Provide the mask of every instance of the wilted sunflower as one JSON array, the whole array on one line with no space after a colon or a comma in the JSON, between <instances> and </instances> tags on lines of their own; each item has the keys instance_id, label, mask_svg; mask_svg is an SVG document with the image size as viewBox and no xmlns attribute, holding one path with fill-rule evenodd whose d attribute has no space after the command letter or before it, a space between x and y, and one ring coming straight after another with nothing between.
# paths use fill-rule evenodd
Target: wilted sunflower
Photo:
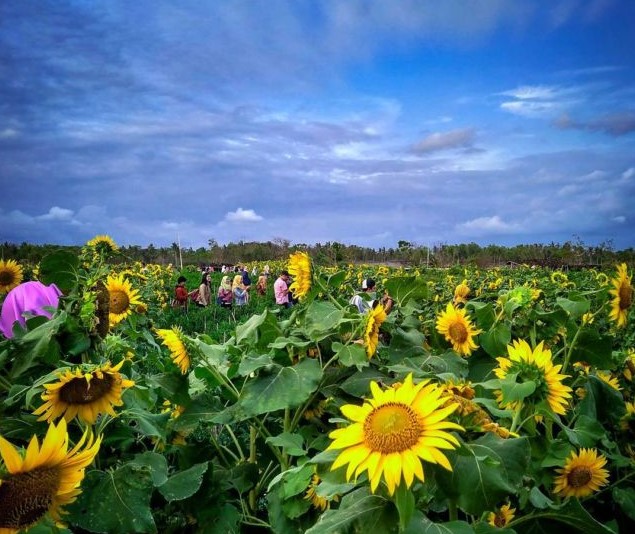
<instances>
[{"instance_id":1,"label":"wilted sunflower","mask_svg":"<svg viewBox=\"0 0 635 534\"><path fill-rule=\"evenodd\" d=\"M67 421L71 421L75 416L88 424L94 424L98 416L105 413L115 417L116 413L113 408L123 404L121 397L123 390L133 386L135 382L128 379L119 372L125 360L113 367L109 362L92 370L88 371L78 368L72 371L67 370L59 376L59 381L44 385L45 391L41 398L46 402L32 413L40 416L38 420L46 420L50 422L62 416Z\"/></svg>"},{"instance_id":2,"label":"wilted sunflower","mask_svg":"<svg viewBox=\"0 0 635 534\"><path fill-rule=\"evenodd\" d=\"M366 321L364 335L364 344L366 348L366 352L369 359L376 353L379 340L379 330L382 324L386 319L387 316L383 305L377 304L375 307L368 311Z\"/></svg>"},{"instance_id":3,"label":"wilted sunflower","mask_svg":"<svg viewBox=\"0 0 635 534\"><path fill-rule=\"evenodd\" d=\"M190 366L190 358L185 343L184 334L179 326L175 326L170 329L157 329L156 332L161 339L163 344L170 350L172 359L177 366L181 369L182 374L186 374Z\"/></svg>"},{"instance_id":4,"label":"wilted sunflower","mask_svg":"<svg viewBox=\"0 0 635 534\"><path fill-rule=\"evenodd\" d=\"M288 271L290 275L294 280L291 284L289 289L293 293L294 297L302 299L307 295L311 287L312 278L311 277L311 260L309 255L304 252L296 252L290 255L288 267Z\"/></svg>"},{"instance_id":5,"label":"wilted sunflower","mask_svg":"<svg viewBox=\"0 0 635 534\"><path fill-rule=\"evenodd\" d=\"M317 488L321 482L320 476L316 473L312 475L311 481L305 493L304 499L310 501L314 508L323 511L330 508L331 501L338 502L339 500L339 495L334 495L330 500L317 494Z\"/></svg>"},{"instance_id":6,"label":"wilted sunflower","mask_svg":"<svg viewBox=\"0 0 635 534\"><path fill-rule=\"evenodd\" d=\"M343 415L353 422L349 426L332 431L329 436L333 441L327 449L344 449L332 465L331 470L348 464L346 475L347 480L367 470L372 493L376 490L383 475L391 496L403 477L407 487L411 486L415 477L424 482L423 461L438 464L451 471L452 467L440 449L453 449L459 446L458 440L445 430L464 430L461 426L445 419L458 407L457 402L446 406L447 398L437 385L426 380L415 385L410 373L402 384L392 386L384 391L372 380L370 384L372 399L366 399L362 406L346 404L340 408Z\"/></svg>"},{"instance_id":7,"label":"wilted sunflower","mask_svg":"<svg viewBox=\"0 0 635 534\"><path fill-rule=\"evenodd\" d=\"M488 523L493 526L499 528L504 528L512 521L515 516L516 509L511 507L512 506L508 504L504 504L497 511L488 513Z\"/></svg>"},{"instance_id":8,"label":"wilted sunflower","mask_svg":"<svg viewBox=\"0 0 635 534\"><path fill-rule=\"evenodd\" d=\"M616 323L618 327L626 327L628 314L632 304L634 288L631 284L631 277L628 276L627 265L623 263L617 267L617 275L612 281L613 288L608 291L613 297L611 304L611 310L609 316Z\"/></svg>"},{"instance_id":9,"label":"wilted sunflower","mask_svg":"<svg viewBox=\"0 0 635 534\"><path fill-rule=\"evenodd\" d=\"M464 303L467 302L467 298L470 293L470 289L467 284L467 280L465 278L461 284L457 285L454 291L454 298L453 300L454 304Z\"/></svg>"},{"instance_id":10,"label":"wilted sunflower","mask_svg":"<svg viewBox=\"0 0 635 534\"><path fill-rule=\"evenodd\" d=\"M452 303L448 303L445 311L441 313L437 319L436 326L437 331L445 337L446 341L450 342L457 353L464 356L469 356L477 347L474 341L474 337L482 332L474 328L467 314L465 309L458 309L453 306Z\"/></svg>"},{"instance_id":11,"label":"wilted sunflower","mask_svg":"<svg viewBox=\"0 0 635 534\"><path fill-rule=\"evenodd\" d=\"M496 359L500 366L493 370L498 379L503 379L509 374L517 374L516 381L532 381L536 384L534 392L526 398L527 401L536 404L545 399L554 413L562 415L566 414L567 399L571 397L571 388L563 384L562 380L570 375L559 374L562 365L553 365L551 351L543 347L543 342L539 343L533 351L527 342L523 340L516 340L507 346L509 358L500 357ZM502 403L502 395L499 391L498 399L504 407L514 407L515 403Z\"/></svg>"},{"instance_id":12,"label":"wilted sunflower","mask_svg":"<svg viewBox=\"0 0 635 534\"><path fill-rule=\"evenodd\" d=\"M107 287L109 294L109 321L111 328L127 317L132 314L133 308L143 303L139 299L139 294L138 290L132 288L131 283L121 275L110 275L107 280Z\"/></svg>"},{"instance_id":13,"label":"wilted sunflower","mask_svg":"<svg viewBox=\"0 0 635 534\"><path fill-rule=\"evenodd\" d=\"M101 437L94 439L85 433L76 445L69 451L66 421L62 420L56 425L50 424L41 446L36 436L32 437L23 457L12 444L0 436L0 451L7 473L0 476L0 532L4 534L13 534L28 528L36 523L48 513L54 521L61 521L62 507L74 501L81 492L80 484L84 477L85 468L92 462L100 447Z\"/></svg>"},{"instance_id":14,"label":"wilted sunflower","mask_svg":"<svg viewBox=\"0 0 635 534\"><path fill-rule=\"evenodd\" d=\"M118 250L118 247L114 241L110 236L106 235L97 235L92 239L87 242L87 246L94 248L97 252L106 253L106 254L114 252Z\"/></svg>"},{"instance_id":15,"label":"wilted sunflower","mask_svg":"<svg viewBox=\"0 0 635 534\"><path fill-rule=\"evenodd\" d=\"M560 474L555 479L554 493L559 493L566 497L585 497L595 492L608 483L609 470L603 469L607 462L606 458L602 454L598 454L597 450L592 448L587 449L583 448L577 454L574 450L566 461L564 467L556 470Z\"/></svg>"},{"instance_id":16,"label":"wilted sunflower","mask_svg":"<svg viewBox=\"0 0 635 534\"><path fill-rule=\"evenodd\" d=\"M0 260L0 294L5 293L16 287L22 282L23 276L23 271L21 265L14 260Z\"/></svg>"}]
</instances>

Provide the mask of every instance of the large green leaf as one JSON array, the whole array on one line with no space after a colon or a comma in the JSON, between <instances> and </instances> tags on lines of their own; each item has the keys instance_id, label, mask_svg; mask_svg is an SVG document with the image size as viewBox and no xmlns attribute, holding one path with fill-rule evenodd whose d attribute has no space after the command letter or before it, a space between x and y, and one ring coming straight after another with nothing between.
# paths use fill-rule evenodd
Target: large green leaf
<instances>
[{"instance_id":1,"label":"large green leaf","mask_svg":"<svg viewBox=\"0 0 635 534\"><path fill-rule=\"evenodd\" d=\"M480 334L478 339L482 347L490 356L497 357L503 356L507 354L507 346L511 341L511 324L505 320L497 323L487 331Z\"/></svg>"},{"instance_id":2,"label":"large green leaf","mask_svg":"<svg viewBox=\"0 0 635 534\"><path fill-rule=\"evenodd\" d=\"M236 327L236 342L241 345L246 343L259 349L265 350L268 344L274 342L282 333L278 324L276 316L267 309L261 314L252 316L244 323Z\"/></svg>"},{"instance_id":3,"label":"large green leaf","mask_svg":"<svg viewBox=\"0 0 635 534\"><path fill-rule=\"evenodd\" d=\"M326 301L313 301L308 307L306 311L305 329L309 338L315 341L323 339L329 335L333 334L335 330L344 316L344 311L336 307L333 303Z\"/></svg>"},{"instance_id":4,"label":"large green leaf","mask_svg":"<svg viewBox=\"0 0 635 534\"><path fill-rule=\"evenodd\" d=\"M612 352L613 337L609 335L602 335L594 330L582 330L578 336L577 341L571 352L571 363L581 361L596 366L601 369L609 368L613 365L611 360Z\"/></svg>"},{"instance_id":5,"label":"large green leaf","mask_svg":"<svg viewBox=\"0 0 635 534\"><path fill-rule=\"evenodd\" d=\"M410 276L408 277L393 277L386 281L385 288L398 305L402 308L410 299L421 300L425 300L428 295L428 290L427 283L422 277Z\"/></svg>"},{"instance_id":6,"label":"large green leaf","mask_svg":"<svg viewBox=\"0 0 635 534\"><path fill-rule=\"evenodd\" d=\"M529 463L530 447L527 438L508 439L504 440L492 434L488 434L454 452L448 452L447 455L453 468L451 472L441 468L436 469L436 480L447 496L457 500L459 507L468 514L479 515L488 510L493 510L506 497L517 493Z\"/></svg>"},{"instance_id":7,"label":"large green leaf","mask_svg":"<svg viewBox=\"0 0 635 534\"><path fill-rule=\"evenodd\" d=\"M569 313L572 318L575 319L582 316L583 314L588 312L590 308L590 301L583 297L575 295L570 295L570 299L559 297L556 300L556 304Z\"/></svg>"},{"instance_id":8,"label":"large green leaf","mask_svg":"<svg viewBox=\"0 0 635 534\"><path fill-rule=\"evenodd\" d=\"M322 370L318 361L311 359L305 359L296 365L284 367L279 365L273 366L272 371L267 373L263 372L256 378L248 382L241 393L239 404L247 414L256 415L281 409L296 407L306 400L317 387L322 376Z\"/></svg>"},{"instance_id":9,"label":"large green leaf","mask_svg":"<svg viewBox=\"0 0 635 534\"><path fill-rule=\"evenodd\" d=\"M367 368L355 373L341 383L340 388L345 392L355 397L362 397L366 395L370 392L370 382L373 381L380 382L388 379L387 375L380 372L374 368Z\"/></svg>"},{"instance_id":10,"label":"large green leaf","mask_svg":"<svg viewBox=\"0 0 635 534\"><path fill-rule=\"evenodd\" d=\"M635 522L635 489L629 487L625 488L615 487L612 491L613 499L620 507L626 516Z\"/></svg>"},{"instance_id":11,"label":"large green leaf","mask_svg":"<svg viewBox=\"0 0 635 534\"><path fill-rule=\"evenodd\" d=\"M512 402L521 401L533 393L536 388L536 383L530 380L521 382L516 382L518 374L509 374L505 376L505 378L500 380L500 383L502 395L502 402L506 404Z\"/></svg>"},{"instance_id":12,"label":"large green leaf","mask_svg":"<svg viewBox=\"0 0 635 534\"><path fill-rule=\"evenodd\" d=\"M156 529L150 506L150 501L153 489L153 483L149 467L129 463L113 471L104 472L96 470L88 472L82 484L82 492L75 503L70 504L67 510L71 513L64 518L73 525L91 532L114 534L143 533L155 533Z\"/></svg>"},{"instance_id":13,"label":"large green leaf","mask_svg":"<svg viewBox=\"0 0 635 534\"><path fill-rule=\"evenodd\" d=\"M620 392L614 389L599 378L591 375L585 387L586 393L583 399L578 406L580 415L585 415L592 419L596 419L602 423L607 423L617 425L625 412L625 406L623 398Z\"/></svg>"},{"instance_id":14,"label":"large green leaf","mask_svg":"<svg viewBox=\"0 0 635 534\"><path fill-rule=\"evenodd\" d=\"M208 463L204 462L195 465L183 471L177 473L170 477L163 485L159 486L159 491L168 502L186 499L196 493L200 487L203 479L204 474L208 468Z\"/></svg>"},{"instance_id":15,"label":"large green leaf","mask_svg":"<svg viewBox=\"0 0 635 534\"><path fill-rule=\"evenodd\" d=\"M368 358L365 350L363 346L357 344L347 345L343 345L338 342L332 344L333 351L337 354L338 359L343 366L350 367L354 365L360 370L364 367L368 367L369 363Z\"/></svg>"},{"instance_id":16,"label":"large green leaf","mask_svg":"<svg viewBox=\"0 0 635 534\"><path fill-rule=\"evenodd\" d=\"M422 512L417 510L414 514L408 526L403 532L403 534L473 534L474 530L469 524L463 521L453 521L441 523L435 523L426 517Z\"/></svg>"},{"instance_id":17,"label":"large green leaf","mask_svg":"<svg viewBox=\"0 0 635 534\"><path fill-rule=\"evenodd\" d=\"M615 532L606 526L598 522L580 503L577 499L573 498L564 503L561 507L542 511L520 519L513 522L512 526L519 534L523 533L548 532L557 532L562 529L562 524L569 526L573 532L584 534L615 534Z\"/></svg>"},{"instance_id":18,"label":"large green leaf","mask_svg":"<svg viewBox=\"0 0 635 534\"><path fill-rule=\"evenodd\" d=\"M168 471L167 459L162 455L151 451L147 451L136 456L130 463L130 465L145 467L149 469L153 484L155 487L163 485L168 479L167 473Z\"/></svg>"},{"instance_id":19,"label":"large green leaf","mask_svg":"<svg viewBox=\"0 0 635 534\"><path fill-rule=\"evenodd\" d=\"M64 294L68 294L73 287L76 281L76 276L79 260L76 254L63 250L59 250L45 256L40 263L40 279L46 286L55 283Z\"/></svg>"},{"instance_id":20,"label":"large green leaf","mask_svg":"<svg viewBox=\"0 0 635 534\"><path fill-rule=\"evenodd\" d=\"M299 434L284 432L284 433L274 436L267 437L265 441L271 444L282 448L284 453L293 456L304 456L307 452L304 447L304 438Z\"/></svg>"}]
</instances>

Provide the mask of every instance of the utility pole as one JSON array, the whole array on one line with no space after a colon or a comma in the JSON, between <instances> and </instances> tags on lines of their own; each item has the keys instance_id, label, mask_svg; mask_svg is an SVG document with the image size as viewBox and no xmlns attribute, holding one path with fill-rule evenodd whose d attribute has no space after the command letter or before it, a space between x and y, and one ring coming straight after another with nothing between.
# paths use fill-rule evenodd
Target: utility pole
<instances>
[{"instance_id":1,"label":"utility pole","mask_svg":"<svg viewBox=\"0 0 635 534\"><path fill-rule=\"evenodd\" d=\"M180 237L178 233L177 234L177 241L179 256L180 268L181 272L183 268L182 255L180 241Z\"/></svg>"}]
</instances>

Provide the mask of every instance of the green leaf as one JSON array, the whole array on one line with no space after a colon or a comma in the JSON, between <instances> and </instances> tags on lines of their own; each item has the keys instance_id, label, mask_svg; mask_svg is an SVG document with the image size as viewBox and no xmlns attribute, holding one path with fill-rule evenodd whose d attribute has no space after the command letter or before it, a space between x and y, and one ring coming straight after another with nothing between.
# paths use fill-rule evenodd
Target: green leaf
<instances>
[{"instance_id":1,"label":"green leaf","mask_svg":"<svg viewBox=\"0 0 635 534\"><path fill-rule=\"evenodd\" d=\"M486 511L495 509L499 502L510 495L516 494L521 484L529 462L530 452L529 442L526 438L502 439L492 434L488 434L456 451L448 451L446 454L453 468L451 472L441 468L435 468L437 483L450 498L455 498L460 508L468 514L479 515Z\"/></svg>"},{"instance_id":2,"label":"green leaf","mask_svg":"<svg viewBox=\"0 0 635 534\"><path fill-rule=\"evenodd\" d=\"M364 487L353 491L344 497L338 509L334 509L328 510L320 516L318 520L312 527L307 530L305 534L332 534L336 532L345 532L345 528L353 522L367 520L365 521L372 525L371 518L384 510L389 501L377 495L369 494L368 488ZM376 532L383 532L379 527Z\"/></svg>"},{"instance_id":3,"label":"green leaf","mask_svg":"<svg viewBox=\"0 0 635 534\"><path fill-rule=\"evenodd\" d=\"M559 297L556 300L556 304L570 314L571 318L575 319L582 316L583 314L588 312L590 308L590 301L582 297L577 297L570 295L573 299L570 299Z\"/></svg>"},{"instance_id":4,"label":"green leaf","mask_svg":"<svg viewBox=\"0 0 635 534\"><path fill-rule=\"evenodd\" d=\"M96 470L88 472L82 484L82 492L76 501L65 508L70 514L64 518L73 525L92 532L117 534L157 532L150 506L150 501L153 489L152 479L149 470L144 466L138 466L131 462L113 471L104 472Z\"/></svg>"},{"instance_id":5,"label":"green leaf","mask_svg":"<svg viewBox=\"0 0 635 534\"><path fill-rule=\"evenodd\" d=\"M631 520L635 521L635 489L631 488L632 487L626 488L615 487L612 491L613 499L620 507L626 516L628 516Z\"/></svg>"},{"instance_id":6,"label":"green leaf","mask_svg":"<svg viewBox=\"0 0 635 534\"><path fill-rule=\"evenodd\" d=\"M402 481L396 489L394 497L394 502L397 508L399 515L399 520L400 530L405 530L412 518L415 508L415 500L414 495L410 489Z\"/></svg>"},{"instance_id":7,"label":"green leaf","mask_svg":"<svg viewBox=\"0 0 635 534\"><path fill-rule=\"evenodd\" d=\"M241 360L238 369L238 374L241 376L249 376L253 372L263 367L269 366L274 364L274 363L270 356L266 355L245 355Z\"/></svg>"},{"instance_id":8,"label":"green leaf","mask_svg":"<svg viewBox=\"0 0 635 534\"><path fill-rule=\"evenodd\" d=\"M596 419L602 423L607 423L610 425L618 425L621 418L625 412L625 405L621 393L591 374L585 387L586 394L578 406L580 415L588 416L591 419Z\"/></svg>"},{"instance_id":9,"label":"green leaf","mask_svg":"<svg viewBox=\"0 0 635 534\"><path fill-rule=\"evenodd\" d=\"M562 507L534 513L531 517L526 520L528 524L523 524L523 532L556 532L561 528L557 523L562 523L572 528L574 532L578 532L581 534L615 534L611 529L595 520L578 500L574 498L568 500Z\"/></svg>"},{"instance_id":10,"label":"green leaf","mask_svg":"<svg viewBox=\"0 0 635 534\"><path fill-rule=\"evenodd\" d=\"M218 415L222 408L220 404L219 399L209 394L203 394L194 398L186 407L179 417L175 419L171 422L173 430L178 431L186 431L195 429L201 422L209 422L213 421L214 417Z\"/></svg>"},{"instance_id":11,"label":"green leaf","mask_svg":"<svg viewBox=\"0 0 635 534\"><path fill-rule=\"evenodd\" d=\"M370 382L373 381L380 382L389 379L389 377L374 368L367 368L355 373L340 384L340 388L351 396L360 397L367 395L370 390Z\"/></svg>"},{"instance_id":12,"label":"green leaf","mask_svg":"<svg viewBox=\"0 0 635 534\"><path fill-rule=\"evenodd\" d=\"M76 275L79 264L79 259L77 255L67 251L59 250L45 256L40 263L40 279L44 285L48 285L55 283L64 294L68 294L72 289L76 282Z\"/></svg>"},{"instance_id":13,"label":"green leaf","mask_svg":"<svg viewBox=\"0 0 635 534\"><path fill-rule=\"evenodd\" d=\"M314 466L308 463L301 466L289 469L277 475L269 484L268 491L271 492L275 485L282 481L281 490L281 496L285 499L292 497L306 490L309 485L311 478L314 473Z\"/></svg>"},{"instance_id":14,"label":"green leaf","mask_svg":"<svg viewBox=\"0 0 635 534\"><path fill-rule=\"evenodd\" d=\"M368 358L364 347L357 344L347 345L342 345L339 343L333 343L333 349L336 353L341 364L347 367L355 365L359 371L364 367L368 367L369 363Z\"/></svg>"},{"instance_id":15,"label":"green leaf","mask_svg":"<svg viewBox=\"0 0 635 534\"><path fill-rule=\"evenodd\" d=\"M256 348L262 349L264 351L270 343L274 342L282 333L278 324L276 316L266 308L263 313L259 315L253 315L244 323L236 327L236 342L239 344L247 344Z\"/></svg>"},{"instance_id":16,"label":"green leaf","mask_svg":"<svg viewBox=\"0 0 635 534\"><path fill-rule=\"evenodd\" d=\"M497 323L489 330L480 334L479 337L479 342L482 347L490 356L499 357L507 354L507 346L511 341L511 324L505 320Z\"/></svg>"},{"instance_id":17,"label":"green leaf","mask_svg":"<svg viewBox=\"0 0 635 534\"><path fill-rule=\"evenodd\" d=\"M309 338L315 341L323 339L329 335L333 334L340 322L344 316L344 311L336 307L333 303L326 301L314 301L307 307L305 324L306 332Z\"/></svg>"},{"instance_id":18,"label":"green leaf","mask_svg":"<svg viewBox=\"0 0 635 534\"><path fill-rule=\"evenodd\" d=\"M185 499L195 494L201 486L204 474L208 468L208 462L204 462L195 465L170 477L163 485L159 486L159 491L168 502L176 501Z\"/></svg>"},{"instance_id":19,"label":"green leaf","mask_svg":"<svg viewBox=\"0 0 635 534\"><path fill-rule=\"evenodd\" d=\"M614 339L611 335L602 335L594 330L582 330L578 336L577 342L571 351L571 363L582 361L588 364L594 365L601 369L606 369L612 367L612 347Z\"/></svg>"},{"instance_id":20,"label":"green leaf","mask_svg":"<svg viewBox=\"0 0 635 534\"><path fill-rule=\"evenodd\" d=\"M466 305L466 309L473 309L476 323L480 329L487 330L493 325L496 315L493 307L491 303L486 303L475 301L469 301Z\"/></svg>"},{"instance_id":21,"label":"green leaf","mask_svg":"<svg viewBox=\"0 0 635 534\"><path fill-rule=\"evenodd\" d=\"M393 277L386 281L385 288L390 295L401 308L411 299L420 300L425 300L428 296L428 291L427 282L422 277L411 276L407 277Z\"/></svg>"},{"instance_id":22,"label":"green leaf","mask_svg":"<svg viewBox=\"0 0 635 534\"><path fill-rule=\"evenodd\" d=\"M282 448L285 453L292 456L302 456L306 454L304 447L304 438L299 434L294 434L286 432L279 435L266 438L266 442Z\"/></svg>"},{"instance_id":23,"label":"green leaf","mask_svg":"<svg viewBox=\"0 0 635 534\"><path fill-rule=\"evenodd\" d=\"M503 403L507 403L520 401L531 395L536 390L536 383L533 381L525 381L520 383L516 382L518 375L517 373L515 374L509 374L505 376L505 378L500 380Z\"/></svg>"},{"instance_id":24,"label":"green leaf","mask_svg":"<svg viewBox=\"0 0 635 534\"><path fill-rule=\"evenodd\" d=\"M154 487L162 486L168 479L167 473L168 471L167 459L162 455L154 452L149 451L137 455L129 464L135 466L146 467L148 470L151 476Z\"/></svg>"},{"instance_id":25,"label":"green leaf","mask_svg":"<svg viewBox=\"0 0 635 534\"><path fill-rule=\"evenodd\" d=\"M553 505L553 501L543 494L538 487L533 487L530 491L529 495L529 499L532 505L536 508L541 509L545 509Z\"/></svg>"},{"instance_id":26,"label":"green leaf","mask_svg":"<svg viewBox=\"0 0 635 534\"><path fill-rule=\"evenodd\" d=\"M284 367L276 365L271 373L262 373L256 378L248 382L243 389L239 403L246 413L252 415L257 415L281 409L296 407L308 399L311 394L317 387L322 376L322 370L318 361L311 359L306 359L294 366Z\"/></svg>"},{"instance_id":27,"label":"green leaf","mask_svg":"<svg viewBox=\"0 0 635 534\"><path fill-rule=\"evenodd\" d=\"M228 358L227 348L222 345L209 344L199 339L195 339L194 341L203 354L207 362L211 366L218 371L224 376L226 376L229 368L229 356Z\"/></svg>"},{"instance_id":28,"label":"green leaf","mask_svg":"<svg viewBox=\"0 0 635 534\"><path fill-rule=\"evenodd\" d=\"M603 426L596 420L586 415L580 415L575 424L574 429L563 427L571 443L579 447L584 447L586 448L595 446L597 443L606 433Z\"/></svg>"},{"instance_id":29,"label":"green leaf","mask_svg":"<svg viewBox=\"0 0 635 534\"><path fill-rule=\"evenodd\" d=\"M426 517L422 512L417 510L414 514L408 526L403 532L403 534L473 534L474 530L469 524L463 521L453 521L441 523L435 523ZM496 532L502 532L499 528Z\"/></svg>"}]
</instances>

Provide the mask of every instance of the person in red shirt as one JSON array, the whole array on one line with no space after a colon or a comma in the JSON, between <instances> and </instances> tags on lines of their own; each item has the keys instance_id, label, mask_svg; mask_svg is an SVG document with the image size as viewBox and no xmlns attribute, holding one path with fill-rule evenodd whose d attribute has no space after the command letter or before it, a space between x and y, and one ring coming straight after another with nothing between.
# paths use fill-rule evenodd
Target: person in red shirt
<instances>
[{"instance_id":1,"label":"person in red shirt","mask_svg":"<svg viewBox=\"0 0 635 534\"><path fill-rule=\"evenodd\" d=\"M173 304L175 308L187 308L188 300L188 292L185 284L187 279L183 276L180 276L177 280L177 284L175 287L174 301Z\"/></svg>"}]
</instances>

